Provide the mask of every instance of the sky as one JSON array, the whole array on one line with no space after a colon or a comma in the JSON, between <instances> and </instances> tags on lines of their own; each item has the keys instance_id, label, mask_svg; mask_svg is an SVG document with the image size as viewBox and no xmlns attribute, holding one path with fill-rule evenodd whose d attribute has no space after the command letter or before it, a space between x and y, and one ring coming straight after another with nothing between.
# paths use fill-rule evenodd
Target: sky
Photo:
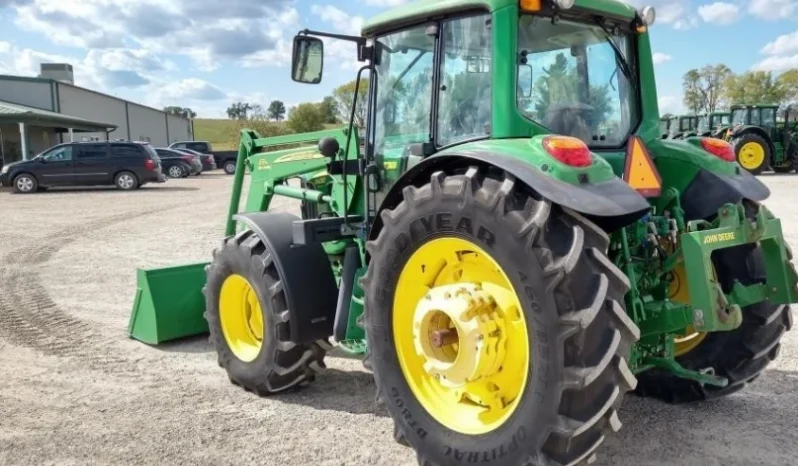
<instances>
[{"instance_id":1,"label":"sky","mask_svg":"<svg viewBox=\"0 0 798 466\"><path fill-rule=\"evenodd\" d=\"M157 108L174 105L193 108L200 118L226 117L225 109L235 100L266 106L276 98L290 107L304 101L320 101L337 86L354 79L358 66L354 45L344 42L326 43L324 81L317 86L292 82L289 73L291 39L304 28L357 35L365 19L409 0L0 0L0 74L37 76L41 62L72 63L77 85ZM798 68L798 0L730 0L716 2L701 0L630 0L636 6L652 5L658 14L651 32L661 113L683 111L681 77L687 70L709 64L724 63L738 74L750 70L769 70L777 74L789 68Z\"/></svg>"}]
</instances>

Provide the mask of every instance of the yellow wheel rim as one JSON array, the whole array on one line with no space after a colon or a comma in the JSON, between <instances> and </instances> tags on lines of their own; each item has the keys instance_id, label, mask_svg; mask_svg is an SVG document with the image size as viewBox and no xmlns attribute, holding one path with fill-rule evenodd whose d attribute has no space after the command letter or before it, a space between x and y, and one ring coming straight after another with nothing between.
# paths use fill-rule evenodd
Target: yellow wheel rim
<instances>
[{"instance_id":1,"label":"yellow wheel rim","mask_svg":"<svg viewBox=\"0 0 798 466\"><path fill-rule=\"evenodd\" d=\"M440 238L428 242L415 251L402 270L395 292L392 322L395 343L402 372L411 390L419 402L433 418L449 429L463 434L478 435L490 432L502 426L516 410L526 387L530 364L530 338L520 302L507 276L495 260L473 243L459 238Z\"/></svg>"},{"instance_id":2,"label":"yellow wheel rim","mask_svg":"<svg viewBox=\"0 0 798 466\"><path fill-rule=\"evenodd\" d=\"M263 317L259 300L255 291L247 279L240 275L234 274L227 277L222 284L219 301L219 315L222 332L228 345L236 357L245 362L249 362L255 359L259 353L263 342Z\"/></svg>"},{"instance_id":3,"label":"yellow wheel rim","mask_svg":"<svg viewBox=\"0 0 798 466\"><path fill-rule=\"evenodd\" d=\"M686 304L690 304L690 294L685 269L683 263L680 263L673 271L674 278L669 287L669 299L677 303ZM683 334L675 338L674 353L674 357L679 357L690 352L699 346L707 336L708 332L696 332L693 326L688 326ZM715 273L713 267L713 274Z\"/></svg>"},{"instance_id":4,"label":"yellow wheel rim","mask_svg":"<svg viewBox=\"0 0 798 466\"><path fill-rule=\"evenodd\" d=\"M738 157L739 162L745 169L752 170L758 168L765 162L765 150L763 146L756 142L748 142L741 147Z\"/></svg>"}]
</instances>

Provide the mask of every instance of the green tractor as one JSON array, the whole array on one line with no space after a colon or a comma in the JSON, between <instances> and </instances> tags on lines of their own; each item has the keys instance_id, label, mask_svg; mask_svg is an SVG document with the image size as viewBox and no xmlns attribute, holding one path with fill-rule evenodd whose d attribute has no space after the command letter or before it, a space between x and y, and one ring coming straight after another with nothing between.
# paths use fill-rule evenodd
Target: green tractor
<instances>
[{"instance_id":1,"label":"green tractor","mask_svg":"<svg viewBox=\"0 0 798 466\"><path fill-rule=\"evenodd\" d=\"M729 126L731 117L730 112L710 112L699 115L698 118L695 129L686 134L687 137L696 136L722 138L724 133L724 129Z\"/></svg>"},{"instance_id":2,"label":"green tractor","mask_svg":"<svg viewBox=\"0 0 798 466\"><path fill-rule=\"evenodd\" d=\"M692 115L672 116L668 127L669 129L668 139L683 139L689 135L695 135L695 131L698 125L698 116Z\"/></svg>"},{"instance_id":3,"label":"green tractor","mask_svg":"<svg viewBox=\"0 0 798 466\"><path fill-rule=\"evenodd\" d=\"M790 328L798 278L779 221L762 203L770 194L766 186L736 163L729 143L711 138L662 139L649 31L656 15L650 6L639 10L620 0L427 0L393 9L366 22L359 37L303 30L293 40L292 80L315 85L323 80L325 37L353 42L362 65L355 83L369 73L363 151L354 125L324 132L266 138L243 129L224 238L208 262L140 271L129 335L151 345L207 331L228 379L247 390L267 397L314 382L324 384L325 357L335 345L361 356L375 378L378 403L384 404L394 422L394 440L414 451L421 466L446 466L467 463L500 466L592 463L603 441L621 429L620 407L627 392L680 403L731 395L759 377L778 354L781 336ZM275 195L301 200L300 214L269 210Z\"/></svg>"},{"instance_id":4,"label":"green tractor","mask_svg":"<svg viewBox=\"0 0 798 466\"><path fill-rule=\"evenodd\" d=\"M733 105L731 109L731 120L730 125L722 129L723 137L733 145L736 157L741 166L756 176L769 168L778 173L789 173L796 168L798 153L798 126L795 121L797 109L788 106L784 111L784 123L777 121L779 105Z\"/></svg>"}]
</instances>

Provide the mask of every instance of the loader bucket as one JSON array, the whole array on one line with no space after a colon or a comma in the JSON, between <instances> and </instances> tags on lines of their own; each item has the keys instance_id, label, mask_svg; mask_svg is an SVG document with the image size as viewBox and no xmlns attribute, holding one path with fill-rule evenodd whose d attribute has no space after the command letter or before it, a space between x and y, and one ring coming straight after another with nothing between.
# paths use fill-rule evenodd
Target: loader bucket
<instances>
[{"instance_id":1,"label":"loader bucket","mask_svg":"<svg viewBox=\"0 0 798 466\"><path fill-rule=\"evenodd\" d=\"M208 263L204 262L164 268L137 269L137 289L128 328L129 336L142 342L155 345L163 342L185 337L207 333L208 327L203 315L205 308L205 300L202 291L206 279L205 268Z\"/></svg>"}]
</instances>

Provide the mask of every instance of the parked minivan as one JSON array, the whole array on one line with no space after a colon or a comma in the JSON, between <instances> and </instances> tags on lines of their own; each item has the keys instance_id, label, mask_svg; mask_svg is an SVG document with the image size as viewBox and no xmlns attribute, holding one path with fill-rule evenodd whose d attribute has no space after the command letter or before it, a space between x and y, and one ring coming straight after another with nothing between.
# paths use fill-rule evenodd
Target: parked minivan
<instances>
[{"instance_id":1,"label":"parked minivan","mask_svg":"<svg viewBox=\"0 0 798 466\"><path fill-rule=\"evenodd\" d=\"M161 162L155 150L147 142L129 141L115 142L104 141L100 142L71 142L57 145L29 160L11 163L3 166L0 172L0 186L12 186L16 193L30 193L56 186L81 186L114 185L123 190L132 190L148 183L161 183L167 181L162 171Z\"/></svg>"}]
</instances>

